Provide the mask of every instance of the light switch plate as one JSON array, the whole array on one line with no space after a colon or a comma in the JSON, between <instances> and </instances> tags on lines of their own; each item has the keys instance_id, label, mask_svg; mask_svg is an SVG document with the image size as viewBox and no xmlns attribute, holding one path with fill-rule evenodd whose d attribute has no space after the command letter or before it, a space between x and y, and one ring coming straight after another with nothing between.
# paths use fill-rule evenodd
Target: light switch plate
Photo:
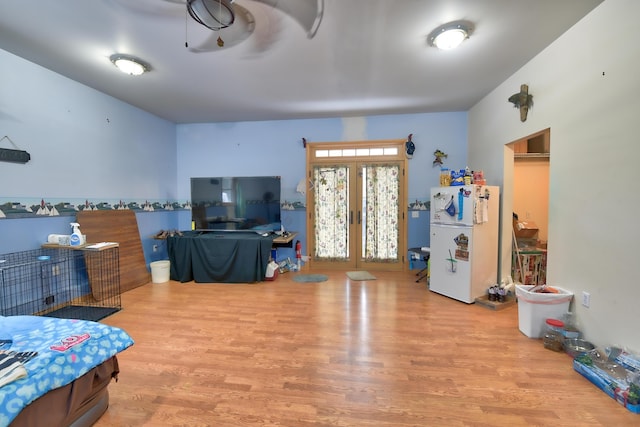
<instances>
[{"instance_id":1,"label":"light switch plate","mask_svg":"<svg viewBox=\"0 0 640 427\"><path fill-rule=\"evenodd\" d=\"M587 308L590 307L590 293L582 291L582 305Z\"/></svg>"}]
</instances>

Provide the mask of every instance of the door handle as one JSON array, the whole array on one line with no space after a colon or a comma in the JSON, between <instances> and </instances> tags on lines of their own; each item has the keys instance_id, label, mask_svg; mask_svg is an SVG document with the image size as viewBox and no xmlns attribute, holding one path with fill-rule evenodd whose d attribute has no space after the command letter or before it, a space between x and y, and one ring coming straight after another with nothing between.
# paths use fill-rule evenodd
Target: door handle
<instances>
[{"instance_id":1,"label":"door handle","mask_svg":"<svg viewBox=\"0 0 640 427\"><path fill-rule=\"evenodd\" d=\"M358 225L362 224L361 223L361 211L358 211Z\"/></svg>"},{"instance_id":2,"label":"door handle","mask_svg":"<svg viewBox=\"0 0 640 427\"><path fill-rule=\"evenodd\" d=\"M350 225L353 225L353 211L350 211L349 215L349 219Z\"/></svg>"}]
</instances>

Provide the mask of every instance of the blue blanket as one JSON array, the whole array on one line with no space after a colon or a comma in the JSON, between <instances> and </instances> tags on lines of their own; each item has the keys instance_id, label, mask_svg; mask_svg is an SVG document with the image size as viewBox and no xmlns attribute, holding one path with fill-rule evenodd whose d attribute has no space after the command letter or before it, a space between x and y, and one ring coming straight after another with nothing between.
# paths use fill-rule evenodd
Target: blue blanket
<instances>
[{"instance_id":1,"label":"blue blanket","mask_svg":"<svg viewBox=\"0 0 640 427\"><path fill-rule=\"evenodd\" d=\"M132 338L121 329L90 321L31 316L0 316L0 351L21 352L38 352L36 356L24 363L28 376L12 382L0 388L0 426L6 426L30 403L51 390L67 385L87 372L133 344Z\"/></svg>"}]
</instances>

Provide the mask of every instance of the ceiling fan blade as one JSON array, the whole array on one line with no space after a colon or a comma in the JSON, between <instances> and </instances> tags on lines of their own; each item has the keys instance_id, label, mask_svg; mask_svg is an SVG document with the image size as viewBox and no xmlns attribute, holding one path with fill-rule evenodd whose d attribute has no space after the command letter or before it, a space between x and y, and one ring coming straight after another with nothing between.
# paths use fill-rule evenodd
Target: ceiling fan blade
<instances>
[{"instance_id":1,"label":"ceiling fan blade","mask_svg":"<svg viewBox=\"0 0 640 427\"><path fill-rule=\"evenodd\" d=\"M258 22L255 31L250 40L250 47L246 52L249 58L259 56L272 49L280 40L282 36L282 14L278 13L267 7L263 7L264 11L255 11Z\"/></svg>"},{"instance_id":2,"label":"ceiling fan blade","mask_svg":"<svg viewBox=\"0 0 640 427\"><path fill-rule=\"evenodd\" d=\"M252 0L261 3L266 4L274 8L279 10L295 19L303 28L307 33L307 37L311 39L314 37L322 20L324 9L324 0Z\"/></svg>"}]
</instances>

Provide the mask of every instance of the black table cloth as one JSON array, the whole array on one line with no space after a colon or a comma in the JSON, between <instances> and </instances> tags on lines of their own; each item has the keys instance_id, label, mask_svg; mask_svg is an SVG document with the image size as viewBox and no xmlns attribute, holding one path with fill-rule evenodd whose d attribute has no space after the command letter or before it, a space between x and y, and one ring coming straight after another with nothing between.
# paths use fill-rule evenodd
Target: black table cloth
<instances>
[{"instance_id":1,"label":"black table cloth","mask_svg":"<svg viewBox=\"0 0 640 427\"><path fill-rule=\"evenodd\" d=\"M184 232L182 236L176 235L167 237L167 248L170 261L170 273L171 279L183 282L193 281L201 283L223 282L228 283L250 283L264 280L274 235L263 236L254 232L196 231Z\"/></svg>"}]
</instances>

